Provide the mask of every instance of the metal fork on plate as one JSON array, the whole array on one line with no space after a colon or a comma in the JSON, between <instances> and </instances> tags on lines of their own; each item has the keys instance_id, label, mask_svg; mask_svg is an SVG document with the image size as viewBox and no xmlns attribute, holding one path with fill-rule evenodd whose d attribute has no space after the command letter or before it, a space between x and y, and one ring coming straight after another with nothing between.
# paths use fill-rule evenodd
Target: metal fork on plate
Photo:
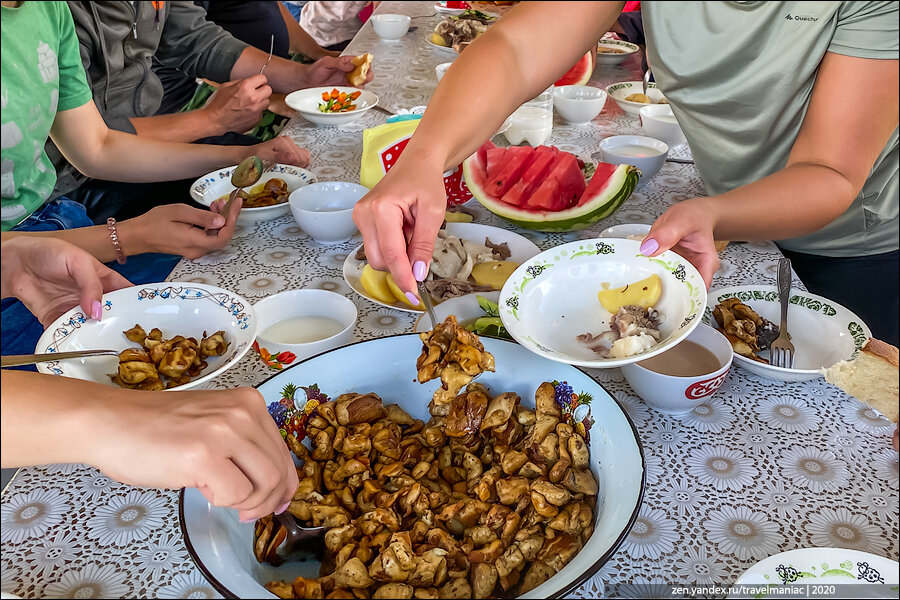
<instances>
[{"instance_id":1,"label":"metal fork on plate","mask_svg":"<svg viewBox=\"0 0 900 600\"><path fill-rule=\"evenodd\" d=\"M791 342L787 327L787 317L791 286L792 275L790 259L781 258L778 265L777 282L781 311L781 315L779 336L770 344L770 361L773 366L784 368L792 368L794 360L795 349Z\"/></svg>"}]
</instances>

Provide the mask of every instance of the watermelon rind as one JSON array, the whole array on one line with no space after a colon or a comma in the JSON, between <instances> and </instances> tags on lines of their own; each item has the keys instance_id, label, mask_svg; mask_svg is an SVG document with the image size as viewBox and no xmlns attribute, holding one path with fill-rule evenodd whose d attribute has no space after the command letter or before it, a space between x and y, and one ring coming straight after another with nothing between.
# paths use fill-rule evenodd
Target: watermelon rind
<instances>
[{"instance_id":1,"label":"watermelon rind","mask_svg":"<svg viewBox=\"0 0 900 600\"><path fill-rule=\"evenodd\" d=\"M488 210L503 219L524 228L547 232L563 232L584 229L613 214L627 199L636 187L639 177L638 169L630 165L619 165L596 196L579 206L560 211L535 211L518 209L514 206L491 197L476 180L475 176L478 160L476 153L463 162L463 173L468 188L478 202Z\"/></svg>"}]
</instances>

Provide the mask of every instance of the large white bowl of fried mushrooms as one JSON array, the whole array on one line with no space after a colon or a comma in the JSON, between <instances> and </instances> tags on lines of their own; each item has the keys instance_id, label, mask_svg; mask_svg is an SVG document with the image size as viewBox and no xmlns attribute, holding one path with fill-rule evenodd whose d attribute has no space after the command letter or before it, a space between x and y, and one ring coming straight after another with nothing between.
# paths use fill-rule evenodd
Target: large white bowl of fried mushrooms
<instances>
[{"instance_id":1,"label":"large white bowl of fried mushrooms","mask_svg":"<svg viewBox=\"0 0 900 600\"><path fill-rule=\"evenodd\" d=\"M242 525L235 511L213 507L195 488L182 491L179 517L189 553L212 585L227 598L550 598L567 596L595 574L622 543L637 516L644 487L644 460L637 433L622 407L596 381L577 368L540 357L513 342L478 336L461 328L451 316L432 331L369 340L326 352L285 370L258 386L296 461L300 483L286 513ZM315 554L309 542L302 561L283 544L289 526L323 527L323 544Z\"/></svg>"},{"instance_id":2,"label":"large white bowl of fried mushrooms","mask_svg":"<svg viewBox=\"0 0 900 600\"><path fill-rule=\"evenodd\" d=\"M48 327L37 343L35 353L58 353L86 350L114 350L118 355L89 357L38 363L38 372L76 378L125 388L150 391L200 389L211 387L215 379L242 358L250 348L256 336L257 318L251 303L230 291L204 284L181 282L166 282L130 287L107 293L102 297L102 317L99 321L89 318L80 306L70 310Z\"/></svg>"}]
</instances>

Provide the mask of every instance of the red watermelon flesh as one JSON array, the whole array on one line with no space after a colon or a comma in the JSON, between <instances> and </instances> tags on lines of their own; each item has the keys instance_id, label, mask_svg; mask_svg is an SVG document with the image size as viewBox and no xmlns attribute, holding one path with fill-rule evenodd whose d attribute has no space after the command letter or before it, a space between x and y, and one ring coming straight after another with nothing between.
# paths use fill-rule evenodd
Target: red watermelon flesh
<instances>
[{"instance_id":1,"label":"red watermelon flesh","mask_svg":"<svg viewBox=\"0 0 900 600\"><path fill-rule=\"evenodd\" d=\"M596 49L587 52L566 74L556 81L555 86L576 85L584 85L588 83L593 72L596 54Z\"/></svg>"},{"instance_id":2,"label":"red watermelon flesh","mask_svg":"<svg viewBox=\"0 0 900 600\"><path fill-rule=\"evenodd\" d=\"M535 210L542 210L559 211L574 205L582 196L586 187L583 173L578 167L577 161L574 155L564 152L559 152L555 160L551 165L547 174L539 186L527 201L526 207Z\"/></svg>"},{"instance_id":3,"label":"red watermelon flesh","mask_svg":"<svg viewBox=\"0 0 900 600\"><path fill-rule=\"evenodd\" d=\"M502 196L501 200L516 206L523 206L528 200L533 191L537 189L555 161L560 151L554 147L539 146L535 150L535 160L528 169L522 173L521 178Z\"/></svg>"},{"instance_id":4,"label":"red watermelon flesh","mask_svg":"<svg viewBox=\"0 0 900 600\"><path fill-rule=\"evenodd\" d=\"M599 192L605 188L609 179L617 169L618 165L600 162L596 166L595 171L585 192L581 197L577 205L580 206L586 203L596 196Z\"/></svg>"},{"instance_id":5,"label":"red watermelon flesh","mask_svg":"<svg viewBox=\"0 0 900 600\"><path fill-rule=\"evenodd\" d=\"M493 147L487 150L485 158L485 171L488 177L491 178L497 175L499 171L498 167L506 163L509 158L508 151L510 149ZM527 148L522 147L521 150L527 151Z\"/></svg>"},{"instance_id":6,"label":"red watermelon flesh","mask_svg":"<svg viewBox=\"0 0 900 600\"><path fill-rule=\"evenodd\" d=\"M522 174L532 163L536 155L533 148L525 146L523 147L512 147L505 150L504 157L506 161L490 169L495 173L492 177L489 170L489 179L485 190L496 198L501 198L513 184L519 180Z\"/></svg>"}]
</instances>

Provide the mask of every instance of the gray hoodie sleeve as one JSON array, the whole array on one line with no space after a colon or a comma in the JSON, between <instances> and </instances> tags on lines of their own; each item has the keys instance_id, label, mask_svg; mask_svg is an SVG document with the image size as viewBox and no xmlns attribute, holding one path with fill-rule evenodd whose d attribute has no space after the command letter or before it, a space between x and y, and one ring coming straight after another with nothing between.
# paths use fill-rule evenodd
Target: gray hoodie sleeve
<instances>
[{"instance_id":1,"label":"gray hoodie sleeve","mask_svg":"<svg viewBox=\"0 0 900 600\"><path fill-rule=\"evenodd\" d=\"M219 82L229 81L232 68L242 52L249 45L237 39L216 24L206 20L206 11L189 1L175 1L169 3L170 7L164 30L155 58L163 65L176 68L193 77L207 78Z\"/></svg>"}]
</instances>

